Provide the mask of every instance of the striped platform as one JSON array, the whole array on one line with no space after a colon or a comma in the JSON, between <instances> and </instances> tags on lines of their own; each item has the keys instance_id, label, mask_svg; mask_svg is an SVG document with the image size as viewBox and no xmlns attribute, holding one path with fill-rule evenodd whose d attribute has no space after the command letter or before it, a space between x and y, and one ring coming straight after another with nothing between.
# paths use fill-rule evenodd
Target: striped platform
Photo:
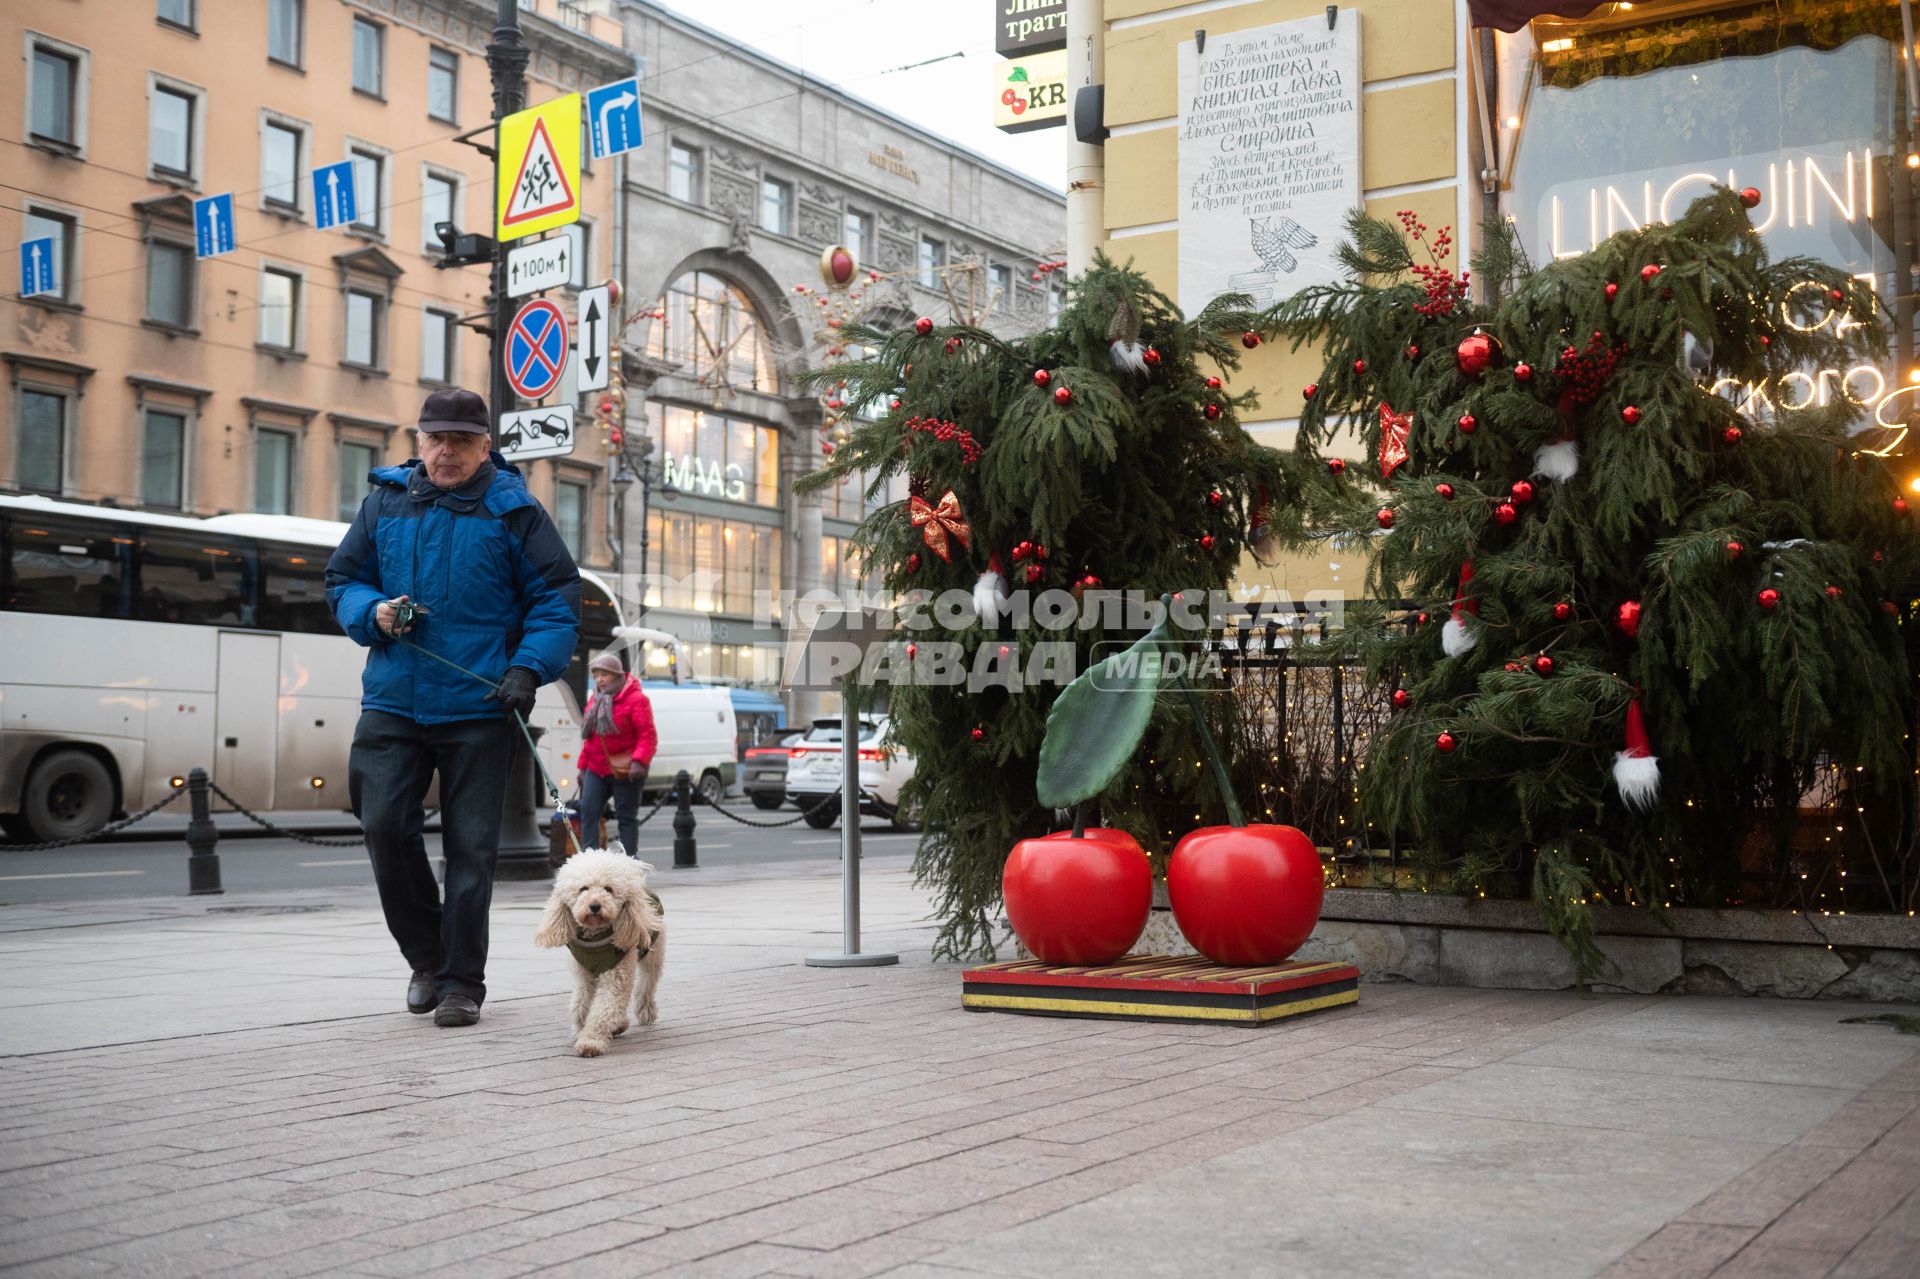
<instances>
[{"instance_id":1,"label":"striped platform","mask_svg":"<svg viewBox=\"0 0 1920 1279\"><path fill-rule=\"evenodd\" d=\"M1198 956L1130 955L1111 965L1097 968L1055 967L1036 960L1007 961L964 970L962 1004L966 1009L1057 1016L1208 1022L1257 1025L1358 1001L1358 970L1352 964L1288 962L1266 967L1229 969Z\"/></svg>"}]
</instances>

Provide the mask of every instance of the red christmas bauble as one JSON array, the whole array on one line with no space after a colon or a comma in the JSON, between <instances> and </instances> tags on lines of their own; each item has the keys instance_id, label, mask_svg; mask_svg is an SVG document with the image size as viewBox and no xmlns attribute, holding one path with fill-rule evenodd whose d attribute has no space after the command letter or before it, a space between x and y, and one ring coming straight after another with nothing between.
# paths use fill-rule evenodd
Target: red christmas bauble
<instances>
[{"instance_id":1,"label":"red christmas bauble","mask_svg":"<svg viewBox=\"0 0 1920 1279\"><path fill-rule=\"evenodd\" d=\"M1009 921L1020 940L1043 963L1069 966L1093 966L1111 963L1126 953L1145 927L1152 905L1152 873L1145 853L1131 835L1119 830L1092 827L1076 839L1070 831L1017 842L1003 869L1002 886Z\"/></svg>"},{"instance_id":2,"label":"red christmas bauble","mask_svg":"<svg viewBox=\"0 0 1920 1279\"><path fill-rule=\"evenodd\" d=\"M1495 507L1494 516L1498 523L1504 525L1510 525L1517 519L1518 513L1516 508L1510 503L1501 503Z\"/></svg>"},{"instance_id":3,"label":"red christmas bauble","mask_svg":"<svg viewBox=\"0 0 1920 1279\"><path fill-rule=\"evenodd\" d=\"M1050 371L1043 369L1039 369L1034 372L1032 376L1036 386L1043 388L1047 387L1051 383L1052 377Z\"/></svg>"},{"instance_id":4,"label":"red christmas bauble","mask_svg":"<svg viewBox=\"0 0 1920 1279\"><path fill-rule=\"evenodd\" d=\"M1896 497L1893 502L1893 508L1896 514L1903 515L1908 511L1908 503L1904 497Z\"/></svg>"},{"instance_id":5,"label":"red christmas bauble","mask_svg":"<svg viewBox=\"0 0 1920 1279\"><path fill-rule=\"evenodd\" d=\"M1366 371L1368 366L1365 358L1357 359L1353 362L1353 371L1357 374L1363 375Z\"/></svg>"},{"instance_id":6,"label":"red christmas bauble","mask_svg":"<svg viewBox=\"0 0 1920 1279\"><path fill-rule=\"evenodd\" d=\"M1456 365L1460 372L1470 377L1479 378L1498 361L1499 345L1492 337L1482 332L1477 331L1460 340L1456 348Z\"/></svg>"},{"instance_id":7,"label":"red christmas bauble","mask_svg":"<svg viewBox=\"0 0 1920 1279\"><path fill-rule=\"evenodd\" d=\"M1063 386L1054 390L1054 399L1057 405L1068 406L1072 400L1072 392L1070 388Z\"/></svg>"},{"instance_id":8,"label":"red christmas bauble","mask_svg":"<svg viewBox=\"0 0 1920 1279\"><path fill-rule=\"evenodd\" d=\"M905 654L910 661L914 659L917 655L917 644L910 642L905 646Z\"/></svg>"},{"instance_id":9,"label":"red christmas bauble","mask_svg":"<svg viewBox=\"0 0 1920 1279\"><path fill-rule=\"evenodd\" d=\"M1661 274L1662 269L1659 265L1650 263L1646 265L1641 269L1640 273L1641 279L1649 281Z\"/></svg>"},{"instance_id":10,"label":"red christmas bauble","mask_svg":"<svg viewBox=\"0 0 1920 1279\"><path fill-rule=\"evenodd\" d=\"M1836 288L1829 291L1830 299L1836 303L1844 301L1845 293L1840 289Z\"/></svg>"},{"instance_id":11,"label":"red christmas bauble","mask_svg":"<svg viewBox=\"0 0 1920 1279\"><path fill-rule=\"evenodd\" d=\"M1424 625L1428 623L1429 619L1429 613L1422 611L1417 614L1416 621L1417 625Z\"/></svg>"},{"instance_id":12,"label":"red christmas bauble","mask_svg":"<svg viewBox=\"0 0 1920 1279\"><path fill-rule=\"evenodd\" d=\"M1762 609L1771 611L1777 608L1780 599L1779 592L1773 588L1764 588L1757 594L1757 602Z\"/></svg>"},{"instance_id":13,"label":"red christmas bauble","mask_svg":"<svg viewBox=\"0 0 1920 1279\"><path fill-rule=\"evenodd\" d=\"M1871 558L1873 563L1878 564L1882 563L1884 558L1883 551L1876 549L1872 554Z\"/></svg>"},{"instance_id":14,"label":"red christmas bauble","mask_svg":"<svg viewBox=\"0 0 1920 1279\"><path fill-rule=\"evenodd\" d=\"M1453 753L1457 745L1457 739L1451 733L1441 732L1435 740L1436 749L1444 754Z\"/></svg>"},{"instance_id":15,"label":"red christmas bauble","mask_svg":"<svg viewBox=\"0 0 1920 1279\"><path fill-rule=\"evenodd\" d=\"M1217 420L1221 412L1220 408L1217 404L1209 403L1204 407L1204 416L1209 420Z\"/></svg>"},{"instance_id":16,"label":"red christmas bauble","mask_svg":"<svg viewBox=\"0 0 1920 1279\"><path fill-rule=\"evenodd\" d=\"M1635 425L1641 420L1641 411L1635 405L1627 405L1621 411L1622 420L1629 425Z\"/></svg>"},{"instance_id":17,"label":"red christmas bauble","mask_svg":"<svg viewBox=\"0 0 1920 1279\"><path fill-rule=\"evenodd\" d=\"M1376 521L1381 529L1391 529L1395 521L1395 512L1390 508L1380 508L1376 514Z\"/></svg>"},{"instance_id":18,"label":"red christmas bauble","mask_svg":"<svg viewBox=\"0 0 1920 1279\"><path fill-rule=\"evenodd\" d=\"M1394 690L1391 696L1392 705L1397 709L1404 709L1411 704L1412 700L1410 693L1402 687Z\"/></svg>"},{"instance_id":19,"label":"red christmas bauble","mask_svg":"<svg viewBox=\"0 0 1920 1279\"><path fill-rule=\"evenodd\" d=\"M1529 481L1522 480L1514 482L1509 488L1514 502L1523 505L1532 501L1534 497L1534 487Z\"/></svg>"},{"instance_id":20,"label":"red christmas bauble","mask_svg":"<svg viewBox=\"0 0 1920 1279\"><path fill-rule=\"evenodd\" d=\"M897 397L890 398L890 409L896 411L902 407L902 401Z\"/></svg>"},{"instance_id":21,"label":"red christmas bauble","mask_svg":"<svg viewBox=\"0 0 1920 1279\"><path fill-rule=\"evenodd\" d=\"M1740 443L1743 433L1740 427L1730 425L1722 431L1722 440L1729 445L1734 445Z\"/></svg>"},{"instance_id":22,"label":"red christmas bauble","mask_svg":"<svg viewBox=\"0 0 1920 1279\"><path fill-rule=\"evenodd\" d=\"M1024 562L1030 552L1031 543L1025 541L1014 544L1010 551L1011 559L1016 563Z\"/></svg>"},{"instance_id":23,"label":"red christmas bauble","mask_svg":"<svg viewBox=\"0 0 1920 1279\"><path fill-rule=\"evenodd\" d=\"M921 567L921 556L916 552L910 554L906 561L906 568L911 573L917 573Z\"/></svg>"},{"instance_id":24,"label":"red christmas bauble","mask_svg":"<svg viewBox=\"0 0 1920 1279\"><path fill-rule=\"evenodd\" d=\"M1241 339L1243 347L1247 349L1253 349L1258 347L1261 342L1260 336L1256 332L1248 331L1243 334Z\"/></svg>"},{"instance_id":25,"label":"red christmas bauble","mask_svg":"<svg viewBox=\"0 0 1920 1279\"><path fill-rule=\"evenodd\" d=\"M944 349L946 353L950 355L958 352L961 346L961 340L957 337L949 337L944 344Z\"/></svg>"},{"instance_id":26,"label":"red christmas bauble","mask_svg":"<svg viewBox=\"0 0 1920 1279\"><path fill-rule=\"evenodd\" d=\"M1150 366L1158 366L1161 362L1161 356L1156 348L1149 346L1143 354L1142 358L1145 363Z\"/></svg>"},{"instance_id":27,"label":"red christmas bauble","mask_svg":"<svg viewBox=\"0 0 1920 1279\"><path fill-rule=\"evenodd\" d=\"M1201 548L1206 551L1210 551L1214 548L1215 542L1215 538L1210 534L1201 536L1200 541Z\"/></svg>"},{"instance_id":28,"label":"red christmas bauble","mask_svg":"<svg viewBox=\"0 0 1920 1279\"><path fill-rule=\"evenodd\" d=\"M1329 471L1332 475L1337 477L1343 475L1346 468L1346 462L1340 458L1331 458L1327 460L1327 464Z\"/></svg>"},{"instance_id":29,"label":"red christmas bauble","mask_svg":"<svg viewBox=\"0 0 1920 1279\"><path fill-rule=\"evenodd\" d=\"M1843 594L1842 588L1836 585L1829 585L1825 587L1825 593L1828 598L1835 599L1841 598Z\"/></svg>"},{"instance_id":30,"label":"red christmas bauble","mask_svg":"<svg viewBox=\"0 0 1920 1279\"><path fill-rule=\"evenodd\" d=\"M931 318L922 316L915 321L915 330L918 335L923 336L930 334L934 327L934 322Z\"/></svg>"},{"instance_id":31,"label":"red christmas bauble","mask_svg":"<svg viewBox=\"0 0 1920 1279\"><path fill-rule=\"evenodd\" d=\"M986 734L983 727L977 726L970 730L970 736L973 741L978 742L983 741Z\"/></svg>"},{"instance_id":32,"label":"red christmas bauble","mask_svg":"<svg viewBox=\"0 0 1920 1279\"><path fill-rule=\"evenodd\" d=\"M1317 392L1317 383L1309 383L1302 388L1302 396L1304 401L1311 401Z\"/></svg>"},{"instance_id":33,"label":"red christmas bauble","mask_svg":"<svg viewBox=\"0 0 1920 1279\"><path fill-rule=\"evenodd\" d=\"M1223 494L1217 489L1208 492L1207 500L1210 505L1217 508L1222 505L1223 500Z\"/></svg>"},{"instance_id":34,"label":"red christmas bauble","mask_svg":"<svg viewBox=\"0 0 1920 1279\"><path fill-rule=\"evenodd\" d=\"M1883 600L1881 603L1881 610L1886 614L1890 616L1897 616L1899 612L1898 606L1891 600Z\"/></svg>"},{"instance_id":35,"label":"red christmas bauble","mask_svg":"<svg viewBox=\"0 0 1920 1279\"><path fill-rule=\"evenodd\" d=\"M1516 365L1514 369L1514 375L1516 379L1523 382L1530 381L1533 373L1532 367L1527 363L1523 362Z\"/></svg>"},{"instance_id":36,"label":"red christmas bauble","mask_svg":"<svg viewBox=\"0 0 1920 1279\"><path fill-rule=\"evenodd\" d=\"M1205 382L1206 388L1216 390L1221 388L1222 384L1221 378L1217 376L1209 376Z\"/></svg>"},{"instance_id":37,"label":"red christmas bauble","mask_svg":"<svg viewBox=\"0 0 1920 1279\"><path fill-rule=\"evenodd\" d=\"M1551 675L1555 667L1554 659L1549 655L1542 653L1533 660L1533 667L1537 674L1544 676Z\"/></svg>"},{"instance_id":38,"label":"red christmas bauble","mask_svg":"<svg viewBox=\"0 0 1920 1279\"><path fill-rule=\"evenodd\" d=\"M1555 620L1563 622L1570 618L1572 610L1571 605L1566 602L1557 602L1553 607L1552 612Z\"/></svg>"},{"instance_id":39,"label":"red christmas bauble","mask_svg":"<svg viewBox=\"0 0 1920 1279\"><path fill-rule=\"evenodd\" d=\"M1615 621L1616 628L1629 639L1636 639L1641 621L1642 606L1638 600L1626 600L1616 608Z\"/></svg>"},{"instance_id":40,"label":"red christmas bauble","mask_svg":"<svg viewBox=\"0 0 1920 1279\"><path fill-rule=\"evenodd\" d=\"M1178 841L1167 867L1167 889L1175 920L1184 936L1208 959L1226 966L1267 965L1285 960L1305 942L1318 920L1324 894L1324 872L1312 839L1294 827L1251 823L1242 827L1207 827L1190 832Z\"/></svg>"},{"instance_id":41,"label":"red christmas bauble","mask_svg":"<svg viewBox=\"0 0 1920 1279\"><path fill-rule=\"evenodd\" d=\"M1742 189L1739 194L1740 201L1747 208L1751 209L1759 206L1762 201L1762 194L1757 187L1748 186Z\"/></svg>"},{"instance_id":42,"label":"red christmas bauble","mask_svg":"<svg viewBox=\"0 0 1920 1279\"><path fill-rule=\"evenodd\" d=\"M1739 540L1729 540L1724 547L1729 561L1738 560L1744 552L1744 546Z\"/></svg>"},{"instance_id":43,"label":"red christmas bauble","mask_svg":"<svg viewBox=\"0 0 1920 1279\"><path fill-rule=\"evenodd\" d=\"M1477 428L1477 419L1470 413L1465 413L1457 420L1460 431L1464 434L1472 434Z\"/></svg>"},{"instance_id":44,"label":"red christmas bauble","mask_svg":"<svg viewBox=\"0 0 1920 1279\"><path fill-rule=\"evenodd\" d=\"M1420 351L1418 344L1410 344L1406 349L1406 357L1409 361L1418 360Z\"/></svg>"},{"instance_id":45,"label":"red christmas bauble","mask_svg":"<svg viewBox=\"0 0 1920 1279\"><path fill-rule=\"evenodd\" d=\"M1759 339L1760 342L1763 347L1770 347L1771 343L1771 339L1769 335L1762 334Z\"/></svg>"},{"instance_id":46,"label":"red christmas bauble","mask_svg":"<svg viewBox=\"0 0 1920 1279\"><path fill-rule=\"evenodd\" d=\"M1605 295L1608 300L1614 299L1618 293L1619 287L1617 283L1610 282L1605 285Z\"/></svg>"},{"instance_id":47,"label":"red christmas bauble","mask_svg":"<svg viewBox=\"0 0 1920 1279\"><path fill-rule=\"evenodd\" d=\"M1434 492L1444 499L1451 500L1454 496L1454 489L1449 483L1442 482L1435 485Z\"/></svg>"}]
</instances>

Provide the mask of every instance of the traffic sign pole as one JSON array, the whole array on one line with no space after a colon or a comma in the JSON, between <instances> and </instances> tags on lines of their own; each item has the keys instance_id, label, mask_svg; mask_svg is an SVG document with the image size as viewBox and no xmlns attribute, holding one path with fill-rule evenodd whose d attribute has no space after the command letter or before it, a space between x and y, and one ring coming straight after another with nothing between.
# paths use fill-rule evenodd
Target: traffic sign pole
<instances>
[{"instance_id":1,"label":"traffic sign pole","mask_svg":"<svg viewBox=\"0 0 1920 1279\"><path fill-rule=\"evenodd\" d=\"M529 57L519 26L519 0L497 0L497 21L486 49L493 95L495 191L500 181L499 169L503 163L500 121L524 108L526 95L525 72ZM504 350L515 308L509 291L506 241L497 241L493 253L491 306L492 320L489 403L496 420L518 406L507 377Z\"/></svg>"}]
</instances>

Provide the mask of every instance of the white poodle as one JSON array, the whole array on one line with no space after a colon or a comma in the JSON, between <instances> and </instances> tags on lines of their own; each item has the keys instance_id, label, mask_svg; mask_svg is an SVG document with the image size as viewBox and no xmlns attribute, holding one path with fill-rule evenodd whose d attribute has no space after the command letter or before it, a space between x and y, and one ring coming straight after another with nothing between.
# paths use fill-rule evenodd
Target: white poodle
<instances>
[{"instance_id":1,"label":"white poodle","mask_svg":"<svg viewBox=\"0 0 1920 1279\"><path fill-rule=\"evenodd\" d=\"M558 870L545 915L534 937L537 945L552 948L567 946L575 961L576 989L571 1008L578 1055L589 1057L603 1055L611 1039L629 1028L629 1009L636 1007L631 1020L645 1026L657 1020L656 994L664 957L665 928L660 900L646 885L651 866L627 856L617 841L605 850L586 850L568 859Z\"/></svg>"}]
</instances>

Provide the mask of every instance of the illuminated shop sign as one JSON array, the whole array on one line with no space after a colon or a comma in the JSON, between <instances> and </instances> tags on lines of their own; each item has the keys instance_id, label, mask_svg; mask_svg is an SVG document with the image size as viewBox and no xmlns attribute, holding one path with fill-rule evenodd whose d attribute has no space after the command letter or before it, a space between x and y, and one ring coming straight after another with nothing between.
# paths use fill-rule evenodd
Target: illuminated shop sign
<instances>
[{"instance_id":1,"label":"illuminated shop sign","mask_svg":"<svg viewBox=\"0 0 1920 1279\"><path fill-rule=\"evenodd\" d=\"M737 464L704 461L696 455L687 454L677 457L669 455L662 459L663 482L683 492L738 501L745 501L746 481L744 468Z\"/></svg>"}]
</instances>

